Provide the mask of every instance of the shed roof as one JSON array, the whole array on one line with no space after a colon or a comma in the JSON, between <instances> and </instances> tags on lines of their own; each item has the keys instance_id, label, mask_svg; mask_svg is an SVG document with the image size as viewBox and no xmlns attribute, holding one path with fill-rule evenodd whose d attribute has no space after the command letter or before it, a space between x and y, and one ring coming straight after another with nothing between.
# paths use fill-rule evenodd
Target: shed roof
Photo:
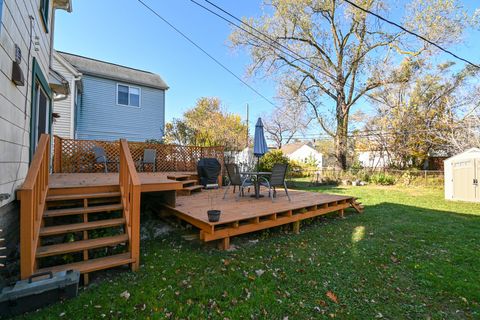
<instances>
[{"instance_id":1,"label":"shed roof","mask_svg":"<svg viewBox=\"0 0 480 320\"><path fill-rule=\"evenodd\" d=\"M65 52L57 51L60 55L79 71L84 74L130 83L154 88L163 90L167 90L169 87L159 75L151 72L132 68L108 62L90 58Z\"/></svg>"},{"instance_id":2,"label":"shed roof","mask_svg":"<svg viewBox=\"0 0 480 320\"><path fill-rule=\"evenodd\" d=\"M472 156L472 155L480 157L480 148L471 148L463 152L453 156L445 160L445 161L454 160L465 158L471 158Z\"/></svg>"}]
</instances>

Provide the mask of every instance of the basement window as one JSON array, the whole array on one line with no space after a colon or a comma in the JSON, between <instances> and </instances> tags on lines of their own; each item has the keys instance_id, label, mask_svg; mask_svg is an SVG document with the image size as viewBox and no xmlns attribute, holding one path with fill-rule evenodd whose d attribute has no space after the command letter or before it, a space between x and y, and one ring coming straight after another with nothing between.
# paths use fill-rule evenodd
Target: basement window
<instances>
[{"instance_id":1,"label":"basement window","mask_svg":"<svg viewBox=\"0 0 480 320\"><path fill-rule=\"evenodd\" d=\"M128 86L130 85L117 84L117 104L120 105L139 107L140 107L140 95L141 93L140 88L136 87Z\"/></svg>"}]
</instances>

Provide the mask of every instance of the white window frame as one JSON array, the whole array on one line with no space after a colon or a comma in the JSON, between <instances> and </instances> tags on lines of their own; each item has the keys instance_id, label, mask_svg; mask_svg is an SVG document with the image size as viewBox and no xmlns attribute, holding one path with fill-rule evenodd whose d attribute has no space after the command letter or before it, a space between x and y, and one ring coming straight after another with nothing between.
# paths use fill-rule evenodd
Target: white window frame
<instances>
[{"instance_id":1,"label":"white window frame","mask_svg":"<svg viewBox=\"0 0 480 320\"><path fill-rule=\"evenodd\" d=\"M122 83L117 83L116 86L116 98L115 96L116 101L116 105L125 107L140 108L142 104L141 102L142 98L142 92L141 88L137 86L133 86L128 84ZM123 104L120 104L118 101L119 86L123 86L128 87L129 92L128 95L128 103L127 105ZM139 92L139 105L137 106L130 105L130 88L133 88L138 90Z\"/></svg>"}]
</instances>

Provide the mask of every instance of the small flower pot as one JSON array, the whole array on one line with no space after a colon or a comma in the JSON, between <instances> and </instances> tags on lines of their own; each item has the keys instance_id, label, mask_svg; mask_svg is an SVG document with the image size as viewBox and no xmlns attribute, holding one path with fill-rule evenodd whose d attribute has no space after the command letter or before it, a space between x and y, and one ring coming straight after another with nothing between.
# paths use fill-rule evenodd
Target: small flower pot
<instances>
[{"instance_id":1,"label":"small flower pot","mask_svg":"<svg viewBox=\"0 0 480 320\"><path fill-rule=\"evenodd\" d=\"M220 218L221 211L219 210L208 210L207 213L209 222L218 222Z\"/></svg>"}]
</instances>

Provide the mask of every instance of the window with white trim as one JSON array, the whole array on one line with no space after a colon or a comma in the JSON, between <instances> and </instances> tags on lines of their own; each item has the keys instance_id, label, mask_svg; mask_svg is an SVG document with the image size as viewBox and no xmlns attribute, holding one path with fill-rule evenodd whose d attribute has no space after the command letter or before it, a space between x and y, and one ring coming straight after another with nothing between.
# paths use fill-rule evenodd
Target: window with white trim
<instances>
[{"instance_id":1,"label":"window with white trim","mask_svg":"<svg viewBox=\"0 0 480 320\"><path fill-rule=\"evenodd\" d=\"M122 84L117 84L117 104L121 105L139 107L140 105L140 97L141 93L140 88Z\"/></svg>"}]
</instances>

